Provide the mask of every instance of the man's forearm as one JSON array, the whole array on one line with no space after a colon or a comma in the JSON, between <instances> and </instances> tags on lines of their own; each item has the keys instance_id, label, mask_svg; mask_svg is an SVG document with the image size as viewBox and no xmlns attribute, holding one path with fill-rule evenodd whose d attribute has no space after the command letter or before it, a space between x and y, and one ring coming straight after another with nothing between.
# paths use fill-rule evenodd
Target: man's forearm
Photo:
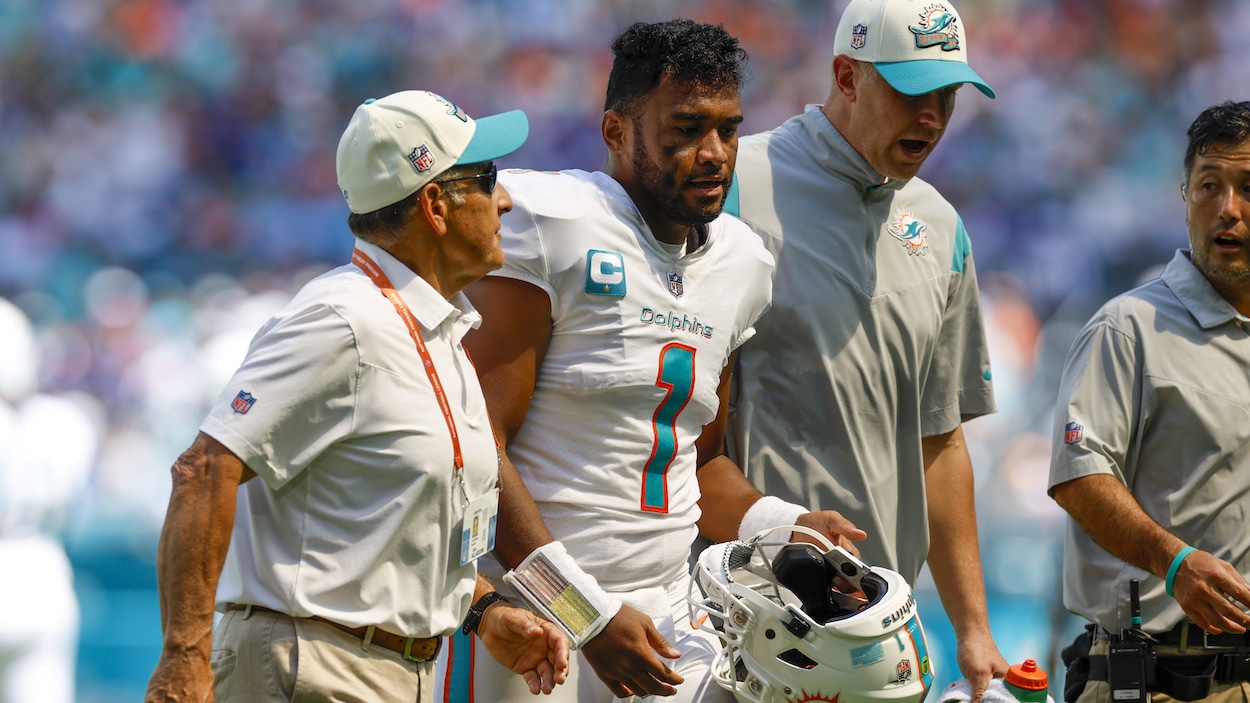
<instances>
[{"instance_id":1,"label":"man's forearm","mask_svg":"<svg viewBox=\"0 0 1250 703\"><path fill-rule=\"evenodd\" d=\"M552 541L552 537L534 500L520 475L505 453L500 470L500 514L494 556L507 569L515 568L535 549Z\"/></svg>"},{"instance_id":2,"label":"man's forearm","mask_svg":"<svg viewBox=\"0 0 1250 703\"><path fill-rule=\"evenodd\" d=\"M1098 544L1121 560L1164 578L1172 559L1186 544L1161 526L1146 513L1125 486L1112 474L1098 474L1078 478L1055 486L1052 490L1053 498Z\"/></svg>"},{"instance_id":3,"label":"man's forearm","mask_svg":"<svg viewBox=\"0 0 1250 703\"><path fill-rule=\"evenodd\" d=\"M170 503L158 545L157 572L164 644L167 649L180 651L201 650L206 657L210 647L215 593L229 543L234 520L238 485L244 474L252 475L236 457L214 440L201 433L194 443L176 462L172 470L173 484Z\"/></svg>"},{"instance_id":4,"label":"man's forearm","mask_svg":"<svg viewBox=\"0 0 1250 703\"><path fill-rule=\"evenodd\" d=\"M989 633L989 626L976 520L973 472L961 429L947 435L925 438L927 507L929 516L930 546L927 561L943 605L958 637L977 631Z\"/></svg>"},{"instance_id":5,"label":"man's forearm","mask_svg":"<svg viewBox=\"0 0 1250 703\"><path fill-rule=\"evenodd\" d=\"M743 515L762 495L729 458L721 454L700 466L696 474L700 489L699 505L701 510L698 526L702 535L714 542L722 542L737 539Z\"/></svg>"}]
</instances>

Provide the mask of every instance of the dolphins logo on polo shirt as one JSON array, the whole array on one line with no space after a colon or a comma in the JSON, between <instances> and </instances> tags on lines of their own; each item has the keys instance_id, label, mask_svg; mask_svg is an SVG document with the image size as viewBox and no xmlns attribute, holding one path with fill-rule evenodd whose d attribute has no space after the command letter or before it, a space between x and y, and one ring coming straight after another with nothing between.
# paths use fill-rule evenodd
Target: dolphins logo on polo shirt
<instances>
[{"instance_id":1,"label":"dolphins logo on polo shirt","mask_svg":"<svg viewBox=\"0 0 1250 703\"><path fill-rule=\"evenodd\" d=\"M901 241L905 249L912 255L923 255L927 247L927 225L916 217L909 209L896 209L891 213L890 222L887 229L890 234Z\"/></svg>"}]
</instances>

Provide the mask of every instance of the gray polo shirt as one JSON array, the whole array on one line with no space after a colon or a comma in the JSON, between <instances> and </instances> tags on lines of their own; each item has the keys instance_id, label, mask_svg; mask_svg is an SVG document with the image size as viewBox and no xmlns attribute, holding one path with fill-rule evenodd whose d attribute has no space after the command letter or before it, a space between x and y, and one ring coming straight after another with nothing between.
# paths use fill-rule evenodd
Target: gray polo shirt
<instances>
[{"instance_id":1,"label":"gray polo shirt","mask_svg":"<svg viewBox=\"0 0 1250 703\"><path fill-rule=\"evenodd\" d=\"M869 534L858 547L868 562L896 570L913 583L927 555L929 540L921 437L951 432L962 420L994 411L990 370L970 241L955 210L933 187L918 178L887 181L851 147L815 104L774 131L741 139L735 178L740 190L732 193L726 209L749 223L776 259L772 307L756 325L757 335L740 349L730 413L729 452L761 491L815 509L837 509Z\"/></svg>"},{"instance_id":2,"label":"gray polo shirt","mask_svg":"<svg viewBox=\"0 0 1250 703\"><path fill-rule=\"evenodd\" d=\"M1149 517L1186 542L1230 562L1246 575L1250 570L1250 320L1236 312L1191 263L1187 251L1178 251L1161 276L1107 303L1080 331L1066 359L1056 412L1049 486L1093 474L1111 474L1124 483ZM1065 548L1064 601L1068 609L1110 630L1128 626L1129 580L1139 579L1144 630L1163 632L1182 620L1182 609L1165 591L1163 580L1116 558L1096 544L1086 532L1069 519Z\"/></svg>"}]
</instances>

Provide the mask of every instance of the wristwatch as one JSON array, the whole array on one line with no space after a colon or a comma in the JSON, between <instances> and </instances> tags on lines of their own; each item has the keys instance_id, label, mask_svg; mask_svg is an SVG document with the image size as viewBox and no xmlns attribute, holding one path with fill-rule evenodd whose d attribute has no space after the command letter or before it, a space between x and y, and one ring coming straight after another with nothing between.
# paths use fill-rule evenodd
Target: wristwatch
<instances>
[{"instance_id":1,"label":"wristwatch","mask_svg":"<svg viewBox=\"0 0 1250 703\"><path fill-rule=\"evenodd\" d=\"M484 595L475 603L470 608L462 628L463 634L477 634L478 628L485 612L490 606L499 601L508 602L496 591L491 591Z\"/></svg>"}]
</instances>

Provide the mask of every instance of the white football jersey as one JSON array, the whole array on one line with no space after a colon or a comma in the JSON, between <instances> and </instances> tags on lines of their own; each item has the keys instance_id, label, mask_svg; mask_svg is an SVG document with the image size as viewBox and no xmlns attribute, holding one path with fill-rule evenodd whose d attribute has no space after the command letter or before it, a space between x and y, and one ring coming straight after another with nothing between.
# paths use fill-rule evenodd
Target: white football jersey
<instances>
[{"instance_id":1,"label":"white football jersey","mask_svg":"<svg viewBox=\"0 0 1250 703\"><path fill-rule=\"evenodd\" d=\"M514 203L514 211L503 218L504 267L493 274L527 282L544 290L551 300L553 332L526 420L508 449L554 536L606 590L625 591L670 583L684 574L699 515L695 440L718 411L717 385L730 353L754 334L753 324L770 304L773 259L750 228L726 214L709 224L706 243L691 254L675 259L658 244L624 189L605 173L508 171L500 176Z\"/></svg>"}]
</instances>

